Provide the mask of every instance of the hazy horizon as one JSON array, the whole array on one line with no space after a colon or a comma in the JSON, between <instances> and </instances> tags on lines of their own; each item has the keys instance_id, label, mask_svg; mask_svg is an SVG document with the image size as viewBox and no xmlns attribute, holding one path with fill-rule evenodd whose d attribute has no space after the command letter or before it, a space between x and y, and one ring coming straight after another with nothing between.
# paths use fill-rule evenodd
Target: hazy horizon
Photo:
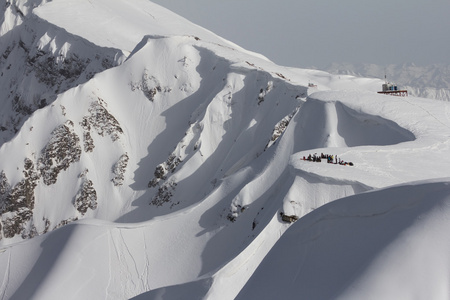
<instances>
[{"instance_id":1,"label":"hazy horizon","mask_svg":"<svg viewBox=\"0 0 450 300\"><path fill-rule=\"evenodd\" d=\"M450 1L436 0L426 2L417 0L409 1L403 0L393 1L365 2L350 0L325 2L302 0L298 1L288 0L277 2L266 0L227 1L209 0L154 0L153 2L163 6L199 25L245 48L262 54L280 65L299 67L313 67L323 68L334 62L389 64L413 63L417 65L427 65L437 63L450 63L450 41L447 37L450 26Z\"/></svg>"}]
</instances>

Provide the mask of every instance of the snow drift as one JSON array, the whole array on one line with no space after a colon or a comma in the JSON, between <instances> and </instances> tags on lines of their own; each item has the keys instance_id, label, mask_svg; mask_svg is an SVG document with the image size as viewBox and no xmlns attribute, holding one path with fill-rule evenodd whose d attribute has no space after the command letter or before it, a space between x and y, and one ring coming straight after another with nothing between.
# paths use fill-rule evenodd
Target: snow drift
<instances>
[{"instance_id":1,"label":"snow drift","mask_svg":"<svg viewBox=\"0 0 450 300\"><path fill-rule=\"evenodd\" d=\"M322 207L302 218L288 230L271 250L236 299L269 299L291 297L296 294L308 299L409 299L417 298L448 299L448 255L450 244L446 236L446 229L449 225L449 217L450 186L448 180L441 182L418 182L407 185L397 186L340 199Z\"/></svg>"}]
</instances>

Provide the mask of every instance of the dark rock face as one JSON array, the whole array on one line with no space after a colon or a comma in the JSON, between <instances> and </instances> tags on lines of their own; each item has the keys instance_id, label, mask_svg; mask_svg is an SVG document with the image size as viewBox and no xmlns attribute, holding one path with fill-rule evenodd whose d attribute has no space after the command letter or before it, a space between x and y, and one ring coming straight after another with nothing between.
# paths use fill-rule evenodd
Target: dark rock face
<instances>
[{"instance_id":1,"label":"dark rock face","mask_svg":"<svg viewBox=\"0 0 450 300\"><path fill-rule=\"evenodd\" d=\"M275 143L282 134L284 133L288 126L291 120L294 116L298 110L298 106L292 113L285 117L280 121L276 124L273 130L272 135L267 145L266 144L266 149Z\"/></svg>"},{"instance_id":2,"label":"dark rock face","mask_svg":"<svg viewBox=\"0 0 450 300\"><path fill-rule=\"evenodd\" d=\"M176 167L182 162L180 158L173 153L172 153L165 162L157 166L154 172L154 177L148 184L148 188L154 188L158 187L158 190L156 194L150 202L151 205L160 206L164 205L166 203L172 202L170 208L180 203L174 203L171 199L176 188L177 184L174 180L167 180L167 174L175 172Z\"/></svg>"},{"instance_id":3,"label":"dark rock face","mask_svg":"<svg viewBox=\"0 0 450 300\"><path fill-rule=\"evenodd\" d=\"M89 131L85 131L83 134L84 147L84 151L87 152L93 152L93 151L95 147L93 139L90 132Z\"/></svg>"},{"instance_id":4,"label":"dark rock face","mask_svg":"<svg viewBox=\"0 0 450 300\"><path fill-rule=\"evenodd\" d=\"M94 146L89 146L90 140L88 136L90 136L90 131L92 128L96 131L98 135L102 136L109 135L113 141L118 140L123 131L119 123L113 115L108 112L106 102L102 99L98 97L97 101L93 101L89 109L89 115L84 117L80 124L85 131L85 147L86 149L86 141L88 144L87 149Z\"/></svg>"},{"instance_id":5,"label":"dark rock face","mask_svg":"<svg viewBox=\"0 0 450 300\"><path fill-rule=\"evenodd\" d=\"M82 184L81 188L75 199L74 206L83 216L87 211L89 209L95 210L97 207L97 193L94 187L93 188L93 183L91 180L85 179Z\"/></svg>"},{"instance_id":6,"label":"dark rock face","mask_svg":"<svg viewBox=\"0 0 450 300\"><path fill-rule=\"evenodd\" d=\"M125 174L129 159L128 154L126 153L121 156L117 162L113 167L113 177L112 181L115 186L120 186L122 185L125 178Z\"/></svg>"},{"instance_id":7,"label":"dark rock face","mask_svg":"<svg viewBox=\"0 0 450 300\"><path fill-rule=\"evenodd\" d=\"M58 174L63 170L66 170L71 164L80 160L81 152L80 139L76 133L72 129L73 124L67 122L68 124L61 125L52 132L52 137L49 142L43 150L41 156L38 161L39 165L39 170L45 184L50 185L56 183Z\"/></svg>"},{"instance_id":8,"label":"dark rock face","mask_svg":"<svg viewBox=\"0 0 450 300\"><path fill-rule=\"evenodd\" d=\"M27 224L32 221L35 198L34 191L37 185L39 179L39 175L35 168L34 164L28 157L24 162L24 179L11 188L11 187L3 171L1 172L0 179L1 207L0 205L1 229L5 238L11 238L18 234L26 234L27 228Z\"/></svg>"},{"instance_id":9,"label":"dark rock face","mask_svg":"<svg viewBox=\"0 0 450 300\"><path fill-rule=\"evenodd\" d=\"M73 163L79 161L81 153L80 140L78 136L73 132L73 125L69 120L67 123L59 126L52 132L52 136L48 144L44 147L38 160L38 167L36 167L34 162L27 157L24 162L23 173L24 178L12 188L4 172L0 172L0 229L5 238L11 238L19 234L24 238L31 238L39 234L36 228L35 223L34 216L33 211L35 203L35 190L41 178L44 184L49 185L55 184L59 173L65 170ZM92 183L84 183L82 189L82 193L80 198L83 203L87 202L86 208L96 209L96 199L92 201L92 195L95 195L95 189L92 193ZM50 227L50 221L44 218L43 221L45 226L43 233L47 232ZM79 209L85 213L85 207L81 204ZM88 200L84 200L87 196Z\"/></svg>"},{"instance_id":10,"label":"dark rock face","mask_svg":"<svg viewBox=\"0 0 450 300\"><path fill-rule=\"evenodd\" d=\"M166 182L158 188L158 191L156 195L152 200L150 204L157 206L161 206L166 203L170 202L174 192L177 185L175 182L169 181L171 182Z\"/></svg>"}]
</instances>

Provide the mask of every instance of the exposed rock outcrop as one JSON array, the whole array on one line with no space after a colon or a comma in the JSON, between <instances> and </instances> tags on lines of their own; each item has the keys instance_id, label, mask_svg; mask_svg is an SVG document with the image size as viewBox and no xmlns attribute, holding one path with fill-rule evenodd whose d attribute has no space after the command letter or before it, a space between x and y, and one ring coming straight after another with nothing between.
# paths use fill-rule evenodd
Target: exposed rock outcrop
<instances>
[{"instance_id":1,"label":"exposed rock outcrop","mask_svg":"<svg viewBox=\"0 0 450 300\"><path fill-rule=\"evenodd\" d=\"M112 171L114 176L112 180L113 184L116 186L120 186L122 185L125 178L125 174L129 159L128 154L126 153L121 156L117 162L113 167Z\"/></svg>"},{"instance_id":2,"label":"exposed rock outcrop","mask_svg":"<svg viewBox=\"0 0 450 300\"><path fill-rule=\"evenodd\" d=\"M65 124L58 126L52 133L52 137L49 142L42 151L41 156L38 161L39 165L39 170L46 185L50 185L56 183L58 174L63 170L66 170L71 164L80 160L81 151L80 140L77 134L73 130L73 125L70 121Z\"/></svg>"},{"instance_id":3,"label":"exposed rock outcrop","mask_svg":"<svg viewBox=\"0 0 450 300\"><path fill-rule=\"evenodd\" d=\"M34 225L28 223L32 220L35 201L34 191L37 185L39 179L39 175L35 168L34 162L27 158L24 162L24 171L23 169L24 179L11 188L3 171L1 174L1 194L2 200L1 211L0 211L3 235L6 238L11 238L18 234L21 234L25 236L30 235L30 231L35 231ZM26 231L28 227L30 230Z\"/></svg>"},{"instance_id":4,"label":"exposed rock outcrop","mask_svg":"<svg viewBox=\"0 0 450 300\"><path fill-rule=\"evenodd\" d=\"M95 210L97 207L97 193L93 185L92 181L85 178L84 179L81 188L77 195L76 194L74 205L75 207L82 215L86 214L87 210L90 209Z\"/></svg>"},{"instance_id":5,"label":"exposed rock outcrop","mask_svg":"<svg viewBox=\"0 0 450 300\"><path fill-rule=\"evenodd\" d=\"M89 132L92 128L101 136L109 135L113 141L118 140L123 131L119 123L113 115L108 112L106 102L99 97L91 103L89 110L89 115L84 117L81 123L81 125L86 132L85 135L85 143L88 142L88 149L94 145L89 146L91 143L89 138L86 139L86 136L90 136ZM86 143L85 146L86 149Z\"/></svg>"}]
</instances>

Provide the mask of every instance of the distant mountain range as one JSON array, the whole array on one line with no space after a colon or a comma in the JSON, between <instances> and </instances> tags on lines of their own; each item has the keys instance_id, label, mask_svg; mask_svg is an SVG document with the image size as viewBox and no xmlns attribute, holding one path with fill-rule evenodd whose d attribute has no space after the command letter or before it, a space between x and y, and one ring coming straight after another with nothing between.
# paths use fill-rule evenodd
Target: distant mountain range
<instances>
[{"instance_id":1,"label":"distant mountain range","mask_svg":"<svg viewBox=\"0 0 450 300\"><path fill-rule=\"evenodd\" d=\"M414 96L441 100L450 101L450 64L436 64L425 66L418 66L412 63L404 64L398 64L382 65L363 63L332 63L324 70L333 74L353 75L360 77L370 77L383 79L386 76L387 81L395 83L403 89L407 89L410 95Z\"/></svg>"}]
</instances>

